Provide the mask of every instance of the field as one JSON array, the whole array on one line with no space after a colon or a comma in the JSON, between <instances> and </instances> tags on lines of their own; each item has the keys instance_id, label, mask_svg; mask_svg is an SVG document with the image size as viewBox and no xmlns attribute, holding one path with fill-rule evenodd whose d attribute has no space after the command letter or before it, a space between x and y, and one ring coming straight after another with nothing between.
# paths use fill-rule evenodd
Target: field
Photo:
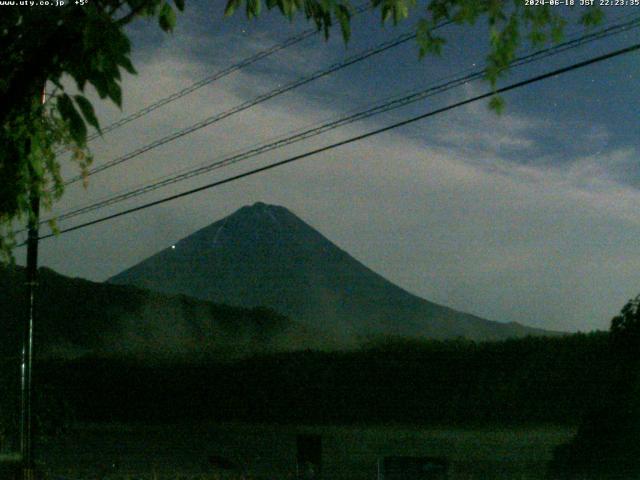
<instances>
[{"instance_id":1,"label":"field","mask_svg":"<svg viewBox=\"0 0 640 480\"><path fill-rule=\"evenodd\" d=\"M391 455L444 456L450 460L450 480L469 479L544 479L545 466L555 446L568 440L574 432L572 428L551 426L468 429L437 428L330 426L317 427L231 424L217 425L143 427L121 426L86 426L71 432L63 438L40 445L37 451L37 459L54 478L85 479L91 478L132 479L207 479L240 477L241 473L253 479L283 479L295 477L296 435L306 433L322 435L322 476L326 479L376 479L378 458ZM240 466L243 472L237 473L214 469L207 460L212 455L226 459Z\"/></svg>"}]
</instances>

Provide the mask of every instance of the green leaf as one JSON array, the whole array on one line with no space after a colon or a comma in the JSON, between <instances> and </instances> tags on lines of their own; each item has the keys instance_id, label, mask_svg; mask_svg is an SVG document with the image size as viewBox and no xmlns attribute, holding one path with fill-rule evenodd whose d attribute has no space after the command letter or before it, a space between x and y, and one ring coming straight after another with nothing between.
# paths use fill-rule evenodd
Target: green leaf
<instances>
[{"instance_id":1,"label":"green leaf","mask_svg":"<svg viewBox=\"0 0 640 480\"><path fill-rule=\"evenodd\" d=\"M58 235L60 232L60 231L55 218L53 218L46 221L51 231L54 235Z\"/></svg>"},{"instance_id":2,"label":"green leaf","mask_svg":"<svg viewBox=\"0 0 640 480\"><path fill-rule=\"evenodd\" d=\"M76 103L79 107L86 122L92 126L101 134L100 126L93 107L91 103L82 95L75 95L74 98Z\"/></svg>"},{"instance_id":3,"label":"green leaf","mask_svg":"<svg viewBox=\"0 0 640 480\"><path fill-rule=\"evenodd\" d=\"M29 162L34 174L35 174L35 178L40 179L42 179L44 175L44 166L42 162L36 155L30 155L30 162Z\"/></svg>"},{"instance_id":4,"label":"green leaf","mask_svg":"<svg viewBox=\"0 0 640 480\"><path fill-rule=\"evenodd\" d=\"M407 5L401 0L396 3L394 10L394 24L397 24L398 22L407 18L409 14L409 9Z\"/></svg>"},{"instance_id":5,"label":"green leaf","mask_svg":"<svg viewBox=\"0 0 640 480\"><path fill-rule=\"evenodd\" d=\"M165 31L172 31L175 26L176 22L176 16L174 11L166 1L161 7L158 19L160 27Z\"/></svg>"},{"instance_id":6,"label":"green leaf","mask_svg":"<svg viewBox=\"0 0 640 480\"><path fill-rule=\"evenodd\" d=\"M596 26L600 24L604 17L604 13L602 9L595 7L589 9L586 13L581 16L580 22L584 25L588 27Z\"/></svg>"},{"instance_id":7,"label":"green leaf","mask_svg":"<svg viewBox=\"0 0 640 480\"><path fill-rule=\"evenodd\" d=\"M491 99L489 103L489 108L494 111L499 115L503 113L505 105L505 102L503 98L498 95L494 95Z\"/></svg>"},{"instance_id":8,"label":"green leaf","mask_svg":"<svg viewBox=\"0 0 640 480\"><path fill-rule=\"evenodd\" d=\"M77 145L82 146L86 145L87 129L84 121L76 110L71 99L67 94L63 94L58 99L57 104L61 117L68 123L71 137L75 141Z\"/></svg>"},{"instance_id":9,"label":"green leaf","mask_svg":"<svg viewBox=\"0 0 640 480\"><path fill-rule=\"evenodd\" d=\"M129 74L135 75L137 72L130 59L128 56L122 56L120 59L119 63L121 67L125 69Z\"/></svg>"},{"instance_id":10,"label":"green leaf","mask_svg":"<svg viewBox=\"0 0 640 480\"><path fill-rule=\"evenodd\" d=\"M177 9L182 12L183 10L184 12L185 4L184 0L174 0L174 3Z\"/></svg>"},{"instance_id":11,"label":"green leaf","mask_svg":"<svg viewBox=\"0 0 640 480\"><path fill-rule=\"evenodd\" d=\"M347 42L349 41L351 34L351 27L350 22L351 16L349 11L346 6L341 5L336 6L336 16L340 25L344 41Z\"/></svg>"},{"instance_id":12,"label":"green leaf","mask_svg":"<svg viewBox=\"0 0 640 480\"><path fill-rule=\"evenodd\" d=\"M558 19L553 25L551 31L551 38L554 43L559 43L563 40L564 36L564 28L567 22L563 19Z\"/></svg>"},{"instance_id":13,"label":"green leaf","mask_svg":"<svg viewBox=\"0 0 640 480\"><path fill-rule=\"evenodd\" d=\"M427 20L421 19L418 23L416 34L416 39L419 46L419 57L421 58L428 54L440 55L445 42L444 38L438 36L434 36L432 32L432 28Z\"/></svg>"},{"instance_id":14,"label":"green leaf","mask_svg":"<svg viewBox=\"0 0 640 480\"><path fill-rule=\"evenodd\" d=\"M229 0L227 3L224 13L225 16L229 16L233 15L236 9L240 6L241 2L241 0Z\"/></svg>"},{"instance_id":15,"label":"green leaf","mask_svg":"<svg viewBox=\"0 0 640 480\"><path fill-rule=\"evenodd\" d=\"M108 82L105 75L97 71L94 71L89 79L89 81L96 89L101 99L107 98L108 94Z\"/></svg>"},{"instance_id":16,"label":"green leaf","mask_svg":"<svg viewBox=\"0 0 640 480\"><path fill-rule=\"evenodd\" d=\"M538 30L534 30L529 33L529 40L534 46L538 46L542 45L546 41L546 37L544 33Z\"/></svg>"},{"instance_id":17,"label":"green leaf","mask_svg":"<svg viewBox=\"0 0 640 480\"><path fill-rule=\"evenodd\" d=\"M261 12L261 1L259 0L246 0L246 13L248 18L251 19L257 17Z\"/></svg>"},{"instance_id":18,"label":"green leaf","mask_svg":"<svg viewBox=\"0 0 640 480\"><path fill-rule=\"evenodd\" d=\"M122 107L122 91L120 86L115 80L111 80L108 84L108 95L116 105L120 108Z\"/></svg>"},{"instance_id":19,"label":"green leaf","mask_svg":"<svg viewBox=\"0 0 640 480\"><path fill-rule=\"evenodd\" d=\"M383 5L381 9L382 21L383 25L390 18L393 12L392 13L392 9L390 6L385 4L386 5Z\"/></svg>"}]
</instances>

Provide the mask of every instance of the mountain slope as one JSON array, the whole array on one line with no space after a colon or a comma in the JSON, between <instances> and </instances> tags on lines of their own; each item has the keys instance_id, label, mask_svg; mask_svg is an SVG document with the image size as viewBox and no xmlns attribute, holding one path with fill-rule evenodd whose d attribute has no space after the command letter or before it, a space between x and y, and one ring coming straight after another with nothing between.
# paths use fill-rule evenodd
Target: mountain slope
<instances>
[{"instance_id":1,"label":"mountain slope","mask_svg":"<svg viewBox=\"0 0 640 480\"><path fill-rule=\"evenodd\" d=\"M380 334L427 337L441 339L463 336L474 340L487 340L550 333L516 324L493 322L430 302L411 294L383 278L339 248L285 208L259 203L242 208L231 215L191 235L110 279L109 283L133 285L165 293L179 293L206 300L250 307L268 306L314 329L344 339Z\"/></svg>"},{"instance_id":2,"label":"mountain slope","mask_svg":"<svg viewBox=\"0 0 640 480\"><path fill-rule=\"evenodd\" d=\"M310 344L322 348L317 334L271 310L263 309L249 309L216 304L179 295L168 295L128 286L112 285L65 277L43 267L40 271L36 302L35 341L37 356L70 357L87 354L106 356L133 356L145 358L175 358L217 354L233 357L247 353L305 348ZM0 358L19 356L23 318L26 313L26 293L24 285L24 270L19 267L12 268L0 266Z\"/></svg>"}]
</instances>

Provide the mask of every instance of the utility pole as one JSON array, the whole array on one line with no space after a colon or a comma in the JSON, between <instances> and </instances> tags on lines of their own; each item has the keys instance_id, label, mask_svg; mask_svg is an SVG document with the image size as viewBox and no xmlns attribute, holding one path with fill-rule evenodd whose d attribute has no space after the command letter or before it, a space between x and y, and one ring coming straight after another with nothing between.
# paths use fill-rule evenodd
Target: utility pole
<instances>
[{"instance_id":1,"label":"utility pole","mask_svg":"<svg viewBox=\"0 0 640 480\"><path fill-rule=\"evenodd\" d=\"M31 182L30 199L31 214L28 220L26 284L27 289L28 311L25 318L21 370L21 418L20 441L23 475L23 480L34 480L33 442L32 437L33 432L32 413L32 374L33 352L33 332L35 313L35 296L38 283L38 248L39 226L39 215L40 199L34 179L35 173L30 163L29 168ZM44 87L41 98L43 106L46 100Z\"/></svg>"}]
</instances>

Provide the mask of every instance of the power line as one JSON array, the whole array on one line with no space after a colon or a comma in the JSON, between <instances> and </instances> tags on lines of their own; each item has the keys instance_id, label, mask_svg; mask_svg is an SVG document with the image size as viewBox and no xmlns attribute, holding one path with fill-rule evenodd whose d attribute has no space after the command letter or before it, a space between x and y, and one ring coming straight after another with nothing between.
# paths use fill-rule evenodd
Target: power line
<instances>
[{"instance_id":1,"label":"power line","mask_svg":"<svg viewBox=\"0 0 640 480\"><path fill-rule=\"evenodd\" d=\"M348 144L416 122L495 95L503 93L559 75L578 69L640 49L640 42L631 46L624 48L558 69L518 82L452 104L360 135L297 155L262 167L196 188L106 216L61 230L56 234L52 233L39 238L44 239L73 231L110 220L180 198L184 197L269 170Z\"/></svg>"},{"instance_id":2,"label":"power line","mask_svg":"<svg viewBox=\"0 0 640 480\"><path fill-rule=\"evenodd\" d=\"M297 44L308 38L318 34L319 30L315 28L304 30L304 31L238 62L228 67L202 79L182 89L156 101L145 107L105 127L101 128L101 133L96 132L88 137L87 140L91 141L99 137L103 134L110 132L152 112L157 109L183 97L232 73L280 51ZM363 13L371 8L367 3L355 8L354 15Z\"/></svg>"},{"instance_id":3,"label":"power line","mask_svg":"<svg viewBox=\"0 0 640 480\"><path fill-rule=\"evenodd\" d=\"M258 145L257 149L252 147L247 151L242 151L222 160L193 169L188 169L165 176L150 184L146 184L129 191L112 196L85 206L63 212L54 219L63 220L132 198L139 196L167 185L188 179L260 154L265 152L303 140L343 125L406 105L456 87L463 83L474 80L482 76L484 71L477 71L473 74L457 78L453 74L439 80L454 78L453 82L430 88L404 96L391 97L392 100L364 111L357 111L352 115L344 115L333 121L305 129L299 129L270 143ZM533 53L515 60L509 67L514 68L585 44L589 42L604 38L637 27L640 18L636 17L629 21L617 24L542 50ZM474 70L468 69L458 73L458 75ZM53 219L47 219L40 223L46 223ZM629 18L630 14L623 17Z\"/></svg>"},{"instance_id":4,"label":"power line","mask_svg":"<svg viewBox=\"0 0 640 480\"><path fill-rule=\"evenodd\" d=\"M465 83L484 77L485 69L480 69L466 75L456 77L452 75L453 80L401 96L396 96L370 108L347 115L340 116L336 119L298 132L289 136L281 137L276 140L230 156L221 160L196 168L164 177L154 182L79 208L65 212L55 217L56 220L64 220L133 198L172 184L227 166L272 150L298 142L318 135L345 125L416 102L459 86ZM606 28L530 54L514 60L510 65L512 69L573 49L593 41L608 37L633 28L637 28L640 23L640 16L629 21L615 25ZM45 219L42 223L50 221Z\"/></svg>"},{"instance_id":5,"label":"power line","mask_svg":"<svg viewBox=\"0 0 640 480\"><path fill-rule=\"evenodd\" d=\"M340 70L375 55L405 43L415 38L417 33L413 32L403 34L391 40L384 42L335 64L272 90L223 112L216 114L188 127L184 128L126 154L116 158L92 169L85 175L78 175L65 182L65 186L83 180L88 176L98 173L132 159L142 154L201 129L270 99ZM449 21L439 25L434 28L440 28L453 22Z\"/></svg>"}]
</instances>

